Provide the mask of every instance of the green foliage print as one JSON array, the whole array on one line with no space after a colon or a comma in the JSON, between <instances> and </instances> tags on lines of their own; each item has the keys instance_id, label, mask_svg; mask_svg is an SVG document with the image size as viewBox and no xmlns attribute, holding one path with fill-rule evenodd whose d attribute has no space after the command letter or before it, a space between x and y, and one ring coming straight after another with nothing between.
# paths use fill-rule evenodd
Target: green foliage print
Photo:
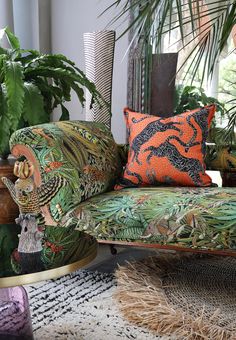
<instances>
[{"instance_id":1,"label":"green foliage print","mask_svg":"<svg viewBox=\"0 0 236 340\"><path fill-rule=\"evenodd\" d=\"M13 251L17 248L18 242L18 234L20 233L20 229L21 228L16 225L0 225L0 277L9 276L14 274L14 272L11 263L11 258Z\"/></svg>"},{"instance_id":2,"label":"green foliage print","mask_svg":"<svg viewBox=\"0 0 236 340\"><path fill-rule=\"evenodd\" d=\"M152 243L170 244L199 249L236 249L236 196L234 188L213 188L157 187L155 188L137 188L125 189L118 192L111 192L100 195L80 204L74 212L74 216L78 218L77 228L88 232L99 239L124 240ZM82 222L86 215L86 224Z\"/></svg>"},{"instance_id":3,"label":"green foliage print","mask_svg":"<svg viewBox=\"0 0 236 340\"><path fill-rule=\"evenodd\" d=\"M73 263L94 255L96 254L97 248L97 241L91 236L77 230L70 230L66 228L54 227L47 226L44 230L44 235L42 243L43 249L41 255L45 270L59 267ZM0 278L17 275L21 274L21 267L19 254L17 249L19 240L18 236L22 229L16 225L0 225Z\"/></svg>"},{"instance_id":4,"label":"green foliage print","mask_svg":"<svg viewBox=\"0 0 236 340\"><path fill-rule=\"evenodd\" d=\"M94 238L79 231L72 231L68 229L64 228L56 227L47 227L45 230L43 249L42 259L47 269L55 268L60 266L65 265L78 261L91 255L97 248L97 244Z\"/></svg>"},{"instance_id":5,"label":"green foliage print","mask_svg":"<svg viewBox=\"0 0 236 340\"><path fill-rule=\"evenodd\" d=\"M24 149L21 153L21 147L26 146L28 150L36 160L35 165L41 176L43 182L47 182L50 179L57 176L63 177L66 181L66 185L60 189L54 198L50 202L48 206L51 216L55 222L59 222L66 213L81 202L92 196L112 189L115 182L122 170L118 147L113 138L109 130L102 124L93 122L75 121L65 121L29 127L19 130L12 135L10 143L11 147L18 148L20 154L24 154Z\"/></svg>"}]
</instances>

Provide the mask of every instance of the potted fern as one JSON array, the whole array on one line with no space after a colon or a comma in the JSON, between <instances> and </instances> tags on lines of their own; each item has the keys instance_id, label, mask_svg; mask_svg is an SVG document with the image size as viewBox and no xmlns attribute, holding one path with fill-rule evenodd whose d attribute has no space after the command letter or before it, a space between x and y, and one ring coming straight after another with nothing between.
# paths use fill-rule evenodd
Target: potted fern
<instances>
[{"instance_id":1,"label":"potted fern","mask_svg":"<svg viewBox=\"0 0 236 340\"><path fill-rule=\"evenodd\" d=\"M13 132L21 127L49 122L52 111L58 106L61 108L61 115L60 120L65 120L69 119L69 113L64 104L71 99L71 90L75 91L80 102L83 107L85 100L83 87L87 89L92 93L92 99L91 106L95 100L100 105L105 104L96 89L94 84L88 80L82 71L76 67L74 63L63 55L59 54L42 54L38 51L34 50L22 50L18 39L7 27L0 31L0 158L7 158L10 152L9 147L9 138ZM7 37L10 48L2 48L1 41L4 35Z\"/></svg>"}]
</instances>

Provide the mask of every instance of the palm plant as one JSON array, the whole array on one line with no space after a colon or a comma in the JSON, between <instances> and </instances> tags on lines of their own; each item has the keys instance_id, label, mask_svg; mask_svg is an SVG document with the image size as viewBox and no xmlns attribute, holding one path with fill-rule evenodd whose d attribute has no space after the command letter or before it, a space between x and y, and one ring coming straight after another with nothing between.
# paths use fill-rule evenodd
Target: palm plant
<instances>
[{"instance_id":1,"label":"palm plant","mask_svg":"<svg viewBox=\"0 0 236 340\"><path fill-rule=\"evenodd\" d=\"M217 113L214 118L209 132L208 142L215 143L218 148L224 147L225 145L234 144L235 142L235 135L233 129L229 126L225 129L218 127L217 118L225 119L229 119L229 122L233 121L231 116L230 118L230 109L227 110L224 103L216 99L217 98L207 96L203 88L199 88L194 86L187 86L179 85L176 86L175 95L174 114L180 114L186 111L196 109L200 107L206 106L214 103L216 106L216 111Z\"/></svg>"},{"instance_id":2,"label":"palm plant","mask_svg":"<svg viewBox=\"0 0 236 340\"><path fill-rule=\"evenodd\" d=\"M227 110L226 112L228 120L228 124L226 129L227 133L225 136L225 144L230 144L231 140L235 145L236 139L235 131L236 121L236 77L235 64L235 60L231 58L231 62L229 62L223 67L221 71L221 75L219 87L219 95L221 99L225 101L225 106Z\"/></svg>"},{"instance_id":3,"label":"palm plant","mask_svg":"<svg viewBox=\"0 0 236 340\"><path fill-rule=\"evenodd\" d=\"M133 39L137 41L142 37L145 42L151 45L156 52L160 51L164 37L174 31L179 33L180 39L178 42L179 50L188 49L188 53L181 68L188 61L190 61L189 69L191 69L191 75L193 80L199 68L200 63L203 62L202 80L204 76L211 77L216 63L220 54L224 48L236 22L236 0L117 0L113 0L112 4L104 11L117 7L118 13L109 23L116 23L122 20L128 20L130 11L135 13L134 18L128 25L128 27L121 33L120 37L132 29L133 31Z\"/></svg>"},{"instance_id":4,"label":"palm plant","mask_svg":"<svg viewBox=\"0 0 236 340\"><path fill-rule=\"evenodd\" d=\"M7 28L0 31L0 41L5 34L9 42L10 48L7 49L0 46L0 157L5 158L9 155L9 138L14 131L22 127L44 123L50 121L50 115L55 107L60 106L61 110L61 115L60 120L65 120L69 119L69 113L64 104L71 99L71 90L74 90L83 106L85 101L84 94L84 88L88 89L92 95L92 99L91 106L95 100L100 105L105 104L93 83L89 81L81 70L76 67L74 63L63 55L59 54L54 55L42 54L35 50L24 50L20 48L20 44L18 38Z\"/></svg>"},{"instance_id":5,"label":"palm plant","mask_svg":"<svg viewBox=\"0 0 236 340\"><path fill-rule=\"evenodd\" d=\"M207 96L203 88L199 88L194 86L188 86L178 85L180 86L176 86L175 97L175 104L174 113L176 114L180 114L189 110L197 109L197 108L212 104L212 103L216 104L217 109L216 109L222 116L226 113L225 112L224 104L218 101L216 98Z\"/></svg>"},{"instance_id":6,"label":"palm plant","mask_svg":"<svg viewBox=\"0 0 236 340\"><path fill-rule=\"evenodd\" d=\"M185 75L193 82L196 78L196 76L200 76L200 86L205 79L211 79L217 62L221 53L224 49L230 36L235 37L232 32L236 21L236 0L113 0L108 8L103 12L115 8L118 14L111 20L110 24L118 23L122 21L127 21L129 26L121 33L118 39L128 32L132 32L132 38L130 46L141 42L146 58L149 60L150 53L161 53L164 41L168 40L171 42L172 33L179 38L174 44L178 52L182 52L184 56L182 63L177 72L181 71L185 66ZM235 139L234 131L236 124L236 115L235 99L233 99L228 110L221 108L220 112L223 117L228 117L229 121L228 126L224 129L219 129L218 139L225 143L230 144L234 143ZM234 49L228 53L234 52Z\"/></svg>"}]
</instances>

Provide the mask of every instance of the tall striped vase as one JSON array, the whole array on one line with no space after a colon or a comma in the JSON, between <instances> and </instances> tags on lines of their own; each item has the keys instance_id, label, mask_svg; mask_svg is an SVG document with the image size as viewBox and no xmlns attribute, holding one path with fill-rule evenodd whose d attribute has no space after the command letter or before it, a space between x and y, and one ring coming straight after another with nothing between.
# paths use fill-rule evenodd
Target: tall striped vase
<instances>
[{"instance_id":1,"label":"tall striped vase","mask_svg":"<svg viewBox=\"0 0 236 340\"><path fill-rule=\"evenodd\" d=\"M103 97L108 104L108 108L105 104L101 107L96 103L90 108L91 98L91 94L86 90L86 120L87 120L105 123L110 129L111 123L111 118L110 114L111 108L112 86L113 66L114 57L115 35L115 31L103 30L105 31L100 31L88 33L84 34L85 67L86 75L89 80L95 83L97 89Z\"/></svg>"}]
</instances>

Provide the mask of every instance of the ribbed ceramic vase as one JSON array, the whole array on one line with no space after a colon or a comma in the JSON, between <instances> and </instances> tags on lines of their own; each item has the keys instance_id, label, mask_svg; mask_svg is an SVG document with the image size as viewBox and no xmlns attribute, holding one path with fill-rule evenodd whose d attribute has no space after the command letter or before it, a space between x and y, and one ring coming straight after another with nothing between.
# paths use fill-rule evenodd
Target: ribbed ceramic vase
<instances>
[{"instance_id":1,"label":"ribbed ceramic vase","mask_svg":"<svg viewBox=\"0 0 236 340\"><path fill-rule=\"evenodd\" d=\"M90 81L94 82L97 89L103 97L108 104L110 106L108 107L104 105L101 107L95 103L92 108L90 107L91 101L91 94L86 90L86 120L100 122L105 123L110 129L111 123L111 119L109 107L111 107L112 87L113 65L114 57L115 35L115 31L111 31L103 30L105 31L100 31L88 33L84 34L85 67L86 75Z\"/></svg>"}]
</instances>

